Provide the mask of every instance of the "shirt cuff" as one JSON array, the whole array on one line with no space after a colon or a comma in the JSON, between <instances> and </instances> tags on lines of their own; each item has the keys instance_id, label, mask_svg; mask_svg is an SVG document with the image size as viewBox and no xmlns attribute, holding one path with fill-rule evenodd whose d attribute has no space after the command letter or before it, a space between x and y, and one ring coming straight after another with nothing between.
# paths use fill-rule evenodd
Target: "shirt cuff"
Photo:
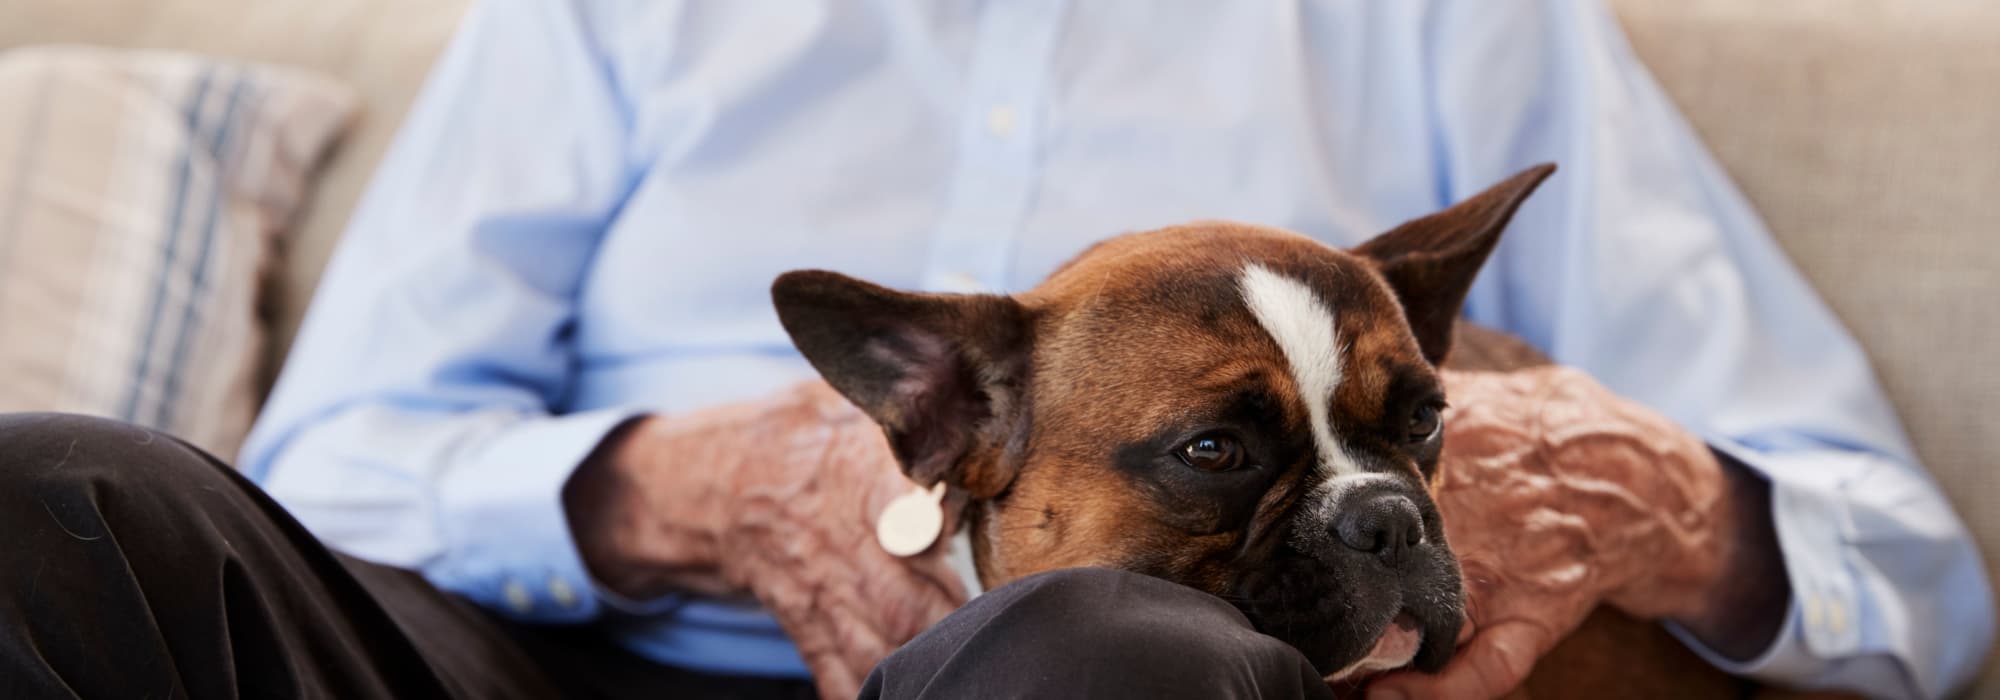
<instances>
[{"instance_id":1,"label":"shirt cuff","mask_svg":"<svg viewBox=\"0 0 2000 700\"><path fill-rule=\"evenodd\" d=\"M1771 512L1792 595L1783 625L1770 646L1750 659L1732 659L1710 649L1679 625L1667 623L1668 630L1708 663L1729 673L1769 682L1789 683L1819 675L1838 659L1859 653L1861 611L1856 582L1845 561L1846 535L1852 528L1842 489L1866 470L1867 457L1826 451L1765 454L1728 439L1706 436L1708 445L1762 475L1771 485Z\"/></svg>"},{"instance_id":2,"label":"shirt cuff","mask_svg":"<svg viewBox=\"0 0 2000 700\"><path fill-rule=\"evenodd\" d=\"M639 414L637 410L611 409L529 420L513 426L481 446L438 490L437 517L450 554L425 572L440 585L510 618L535 623L572 623L593 619L599 612L602 592L588 573L569 528L561 494L571 474L615 428Z\"/></svg>"}]
</instances>

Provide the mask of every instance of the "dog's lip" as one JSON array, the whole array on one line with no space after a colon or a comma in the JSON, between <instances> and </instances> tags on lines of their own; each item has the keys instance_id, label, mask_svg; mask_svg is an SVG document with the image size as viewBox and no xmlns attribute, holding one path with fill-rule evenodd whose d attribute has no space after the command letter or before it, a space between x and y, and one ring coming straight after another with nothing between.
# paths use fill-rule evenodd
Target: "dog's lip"
<instances>
[{"instance_id":1,"label":"dog's lip","mask_svg":"<svg viewBox=\"0 0 2000 700\"><path fill-rule=\"evenodd\" d=\"M1424 633L1417 620L1409 612L1399 612L1385 627L1368 654L1324 678L1329 683L1356 679L1379 672L1404 667L1413 661L1421 645Z\"/></svg>"}]
</instances>

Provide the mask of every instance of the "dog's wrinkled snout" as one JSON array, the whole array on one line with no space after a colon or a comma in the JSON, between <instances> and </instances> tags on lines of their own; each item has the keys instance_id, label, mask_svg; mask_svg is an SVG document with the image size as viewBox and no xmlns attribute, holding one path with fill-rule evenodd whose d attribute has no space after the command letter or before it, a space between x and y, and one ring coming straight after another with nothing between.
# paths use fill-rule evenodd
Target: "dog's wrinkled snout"
<instances>
[{"instance_id":1,"label":"dog's wrinkled snout","mask_svg":"<svg viewBox=\"0 0 2000 700\"><path fill-rule=\"evenodd\" d=\"M1420 512L1413 500L1402 494L1394 492L1379 492L1352 499L1340 508L1331 528L1336 538L1348 548L1380 557L1384 563L1392 567L1400 566L1406 559L1409 551L1423 543L1423 524Z\"/></svg>"}]
</instances>

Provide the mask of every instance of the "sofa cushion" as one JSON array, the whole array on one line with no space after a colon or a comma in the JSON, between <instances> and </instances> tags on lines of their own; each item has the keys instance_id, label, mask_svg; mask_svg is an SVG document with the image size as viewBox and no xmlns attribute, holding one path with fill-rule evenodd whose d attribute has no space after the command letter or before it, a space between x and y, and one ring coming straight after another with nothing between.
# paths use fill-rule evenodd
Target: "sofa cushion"
<instances>
[{"instance_id":1,"label":"sofa cushion","mask_svg":"<svg viewBox=\"0 0 2000 700\"><path fill-rule=\"evenodd\" d=\"M307 190L313 165L353 112L351 92L326 79L295 71L207 60L190 55L47 46L0 53L0 338L0 411L55 410L116 417L168 431L225 457L233 456L259 405L266 328L256 308L265 271L274 264L273 245Z\"/></svg>"}]
</instances>

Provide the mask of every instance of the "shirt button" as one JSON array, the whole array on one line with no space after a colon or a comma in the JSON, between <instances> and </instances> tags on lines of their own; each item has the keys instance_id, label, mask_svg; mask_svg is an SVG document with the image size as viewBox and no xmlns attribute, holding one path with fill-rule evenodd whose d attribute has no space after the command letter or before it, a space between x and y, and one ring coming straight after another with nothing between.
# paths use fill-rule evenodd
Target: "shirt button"
<instances>
[{"instance_id":1,"label":"shirt button","mask_svg":"<svg viewBox=\"0 0 2000 700\"><path fill-rule=\"evenodd\" d=\"M1010 137L1016 126L1016 114L1012 107L1003 105L994 107L988 112L986 125L990 133L997 138L1004 139Z\"/></svg>"},{"instance_id":2,"label":"shirt button","mask_svg":"<svg viewBox=\"0 0 2000 700\"><path fill-rule=\"evenodd\" d=\"M515 612L524 614L529 612L533 606L533 600L526 588L518 582L510 581L503 586L502 593L506 602Z\"/></svg>"},{"instance_id":3,"label":"shirt button","mask_svg":"<svg viewBox=\"0 0 2000 700\"><path fill-rule=\"evenodd\" d=\"M552 578L548 584L549 593L559 606L565 608L573 608L579 601L575 590L568 582L558 578Z\"/></svg>"},{"instance_id":4,"label":"shirt button","mask_svg":"<svg viewBox=\"0 0 2000 700\"><path fill-rule=\"evenodd\" d=\"M1809 594L1802 601L1803 612L1807 628L1811 631L1818 632L1827 628L1824 600L1818 594Z\"/></svg>"},{"instance_id":5,"label":"shirt button","mask_svg":"<svg viewBox=\"0 0 2000 700\"><path fill-rule=\"evenodd\" d=\"M1823 606L1826 627L1829 632L1836 635L1844 633L1846 629L1848 621L1845 607L1838 603L1828 603Z\"/></svg>"}]
</instances>

